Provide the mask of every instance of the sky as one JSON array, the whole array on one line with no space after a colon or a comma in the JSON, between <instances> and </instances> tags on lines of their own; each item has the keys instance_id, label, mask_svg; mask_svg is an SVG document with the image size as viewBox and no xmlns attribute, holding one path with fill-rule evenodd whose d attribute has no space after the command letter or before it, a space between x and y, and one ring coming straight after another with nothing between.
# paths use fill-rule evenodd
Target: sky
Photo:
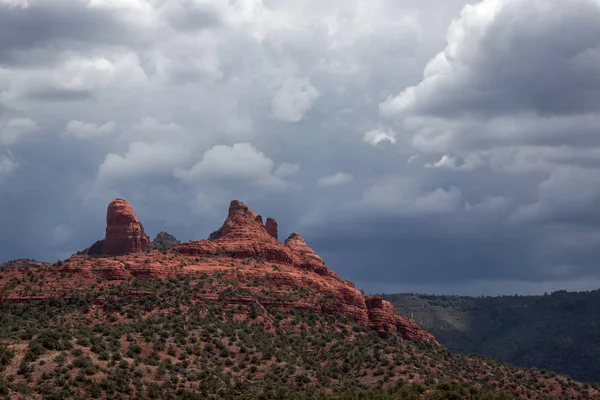
<instances>
[{"instance_id":1,"label":"sky","mask_svg":"<svg viewBox=\"0 0 600 400\"><path fill-rule=\"evenodd\" d=\"M0 262L24 257L56 262L104 237L106 205L116 196L129 200L151 238L163 229L184 241L207 238L225 219L230 199L240 199L261 215L276 217L282 237L297 230L338 274L370 293L416 292L472 295L533 294L562 289L585 290L600 288L600 0L215 0L0 0Z\"/></svg>"}]
</instances>

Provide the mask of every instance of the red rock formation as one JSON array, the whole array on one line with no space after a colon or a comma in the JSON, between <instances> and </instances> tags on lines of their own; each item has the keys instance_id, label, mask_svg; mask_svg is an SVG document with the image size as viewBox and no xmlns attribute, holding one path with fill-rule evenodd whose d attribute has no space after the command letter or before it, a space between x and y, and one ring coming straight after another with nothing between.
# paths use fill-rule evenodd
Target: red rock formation
<instances>
[{"instance_id":1,"label":"red rock formation","mask_svg":"<svg viewBox=\"0 0 600 400\"><path fill-rule=\"evenodd\" d=\"M108 255L119 255L129 253L143 252L150 249L150 239L145 233L142 225L138 219L129 203L119 198L112 201L109 205L107 211L107 218L106 235L102 245L103 254Z\"/></svg>"},{"instance_id":2,"label":"red rock formation","mask_svg":"<svg viewBox=\"0 0 600 400\"><path fill-rule=\"evenodd\" d=\"M395 316L395 310L392 304L379 297L374 297L368 296L366 299L366 305L368 310L369 322L369 326L373 329L379 332L392 332L397 330Z\"/></svg>"},{"instance_id":3,"label":"red rock formation","mask_svg":"<svg viewBox=\"0 0 600 400\"><path fill-rule=\"evenodd\" d=\"M0 269L13 268L24 268L39 267L48 266L52 264L42 262L32 259L17 259L0 264Z\"/></svg>"},{"instance_id":4,"label":"red rock formation","mask_svg":"<svg viewBox=\"0 0 600 400\"><path fill-rule=\"evenodd\" d=\"M245 258L258 257L266 261L283 263L292 265L294 261L290 251L269 235L259 216L240 201L235 200L230 203L228 216L222 226L216 231L211 234L208 241L194 241L177 246L176 250L184 254L200 255L207 254L213 255L218 254L226 255L237 258Z\"/></svg>"},{"instance_id":5,"label":"red rock formation","mask_svg":"<svg viewBox=\"0 0 600 400\"><path fill-rule=\"evenodd\" d=\"M378 297L367 296L350 282L339 278L334 272L326 268L322 259L306 243L298 233L294 233L282 244L270 234L259 216L240 201L231 201L228 215L223 224L209 239L180 244L172 252L152 251L147 254L135 253L136 249L147 249L148 241L131 207L123 200L117 199L109 207L107 237L117 244L127 243L124 255L104 258L87 254L76 255L55 266L40 266L47 274L38 292L30 294L31 299L50 298L58 293L78 291L87 292L100 283L109 285L124 280L174 278L183 274L192 277L219 271L223 282L229 282L232 277L248 295L221 297L222 282L217 278L195 295L204 301L220 301L225 305L255 303L265 307L285 309L309 309L319 312L348 317L361 325L370 327L380 333L398 333L407 340L436 342L432 335L417 326L415 322L398 314L391 304ZM10 268L11 273L22 281L17 287L3 291L0 281L0 298L17 301L27 301L23 294L27 268ZM262 291L266 286L274 291L269 297Z\"/></svg>"},{"instance_id":6,"label":"red rock formation","mask_svg":"<svg viewBox=\"0 0 600 400\"><path fill-rule=\"evenodd\" d=\"M428 332L416 324L417 323L413 320L398 314L395 315L396 321L396 326L399 332L404 339L412 341L423 341L437 344L437 342L432 334Z\"/></svg>"},{"instance_id":7,"label":"red rock formation","mask_svg":"<svg viewBox=\"0 0 600 400\"><path fill-rule=\"evenodd\" d=\"M216 240L225 237L232 239L242 238L246 239L250 236L256 236L255 239L263 238L266 231L262 222L262 218L242 202L238 200L233 200L230 204L228 214L228 216L221 227L210 236L209 240Z\"/></svg>"},{"instance_id":8,"label":"red rock formation","mask_svg":"<svg viewBox=\"0 0 600 400\"><path fill-rule=\"evenodd\" d=\"M265 225L266 229L269 234L270 235L277 240L278 240L278 225L275 219L271 217L268 217Z\"/></svg>"},{"instance_id":9,"label":"red rock formation","mask_svg":"<svg viewBox=\"0 0 600 400\"><path fill-rule=\"evenodd\" d=\"M323 259L311 248L297 232L292 233L282 246L268 231L269 220L276 221L271 218L267 219L267 227L262 225L262 219L242 202L233 200L230 205L229 214L222 227L211 235L211 241L196 241L180 245L175 249L183 254L194 255L225 255L236 258L256 256L267 261L290 266L320 275L326 281L280 272L270 274L269 281L276 287L302 287L316 289L334 299L315 307L325 312L344 315L379 332L400 332L402 337L435 342L433 336L419 327L412 320L399 316L391 304L377 297L366 296L349 281L343 281L332 271L325 267Z\"/></svg>"},{"instance_id":10,"label":"red rock formation","mask_svg":"<svg viewBox=\"0 0 600 400\"><path fill-rule=\"evenodd\" d=\"M110 263L106 263L94 266L92 269L92 273L101 277L108 280L113 280L118 281L127 279L131 277L131 273L124 268L123 266Z\"/></svg>"},{"instance_id":11,"label":"red rock formation","mask_svg":"<svg viewBox=\"0 0 600 400\"><path fill-rule=\"evenodd\" d=\"M370 327L380 333L387 332L399 332L403 338L413 341L423 341L436 342L434 337L428 332L421 328L412 320L397 314L393 305L380 297L372 296L366 296L366 305L368 310L369 322Z\"/></svg>"},{"instance_id":12,"label":"red rock formation","mask_svg":"<svg viewBox=\"0 0 600 400\"><path fill-rule=\"evenodd\" d=\"M339 278L334 272L326 268L323 260L313 249L309 247L301 236L296 232L294 232L286 239L285 244L291 251L294 257L294 264L300 268L318 273L319 275L328 276Z\"/></svg>"}]
</instances>

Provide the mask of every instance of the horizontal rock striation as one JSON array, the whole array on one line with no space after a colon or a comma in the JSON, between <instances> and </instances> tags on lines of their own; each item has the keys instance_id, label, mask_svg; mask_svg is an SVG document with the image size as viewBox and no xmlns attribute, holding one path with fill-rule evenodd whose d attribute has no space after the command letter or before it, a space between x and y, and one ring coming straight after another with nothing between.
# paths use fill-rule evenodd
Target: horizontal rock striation
<instances>
[{"instance_id":1,"label":"horizontal rock striation","mask_svg":"<svg viewBox=\"0 0 600 400\"><path fill-rule=\"evenodd\" d=\"M102 245L104 255L120 255L130 253L143 252L150 249L150 241L148 237L145 233L142 225L135 214L130 204L123 199L117 198L110 203L107 210L107 216L106 235Z\"/></svg>"},{"instance_id":2,"label":"horizontal rock striation","mask_svg":"<svg viewBox=\"0 0 600 400\"><path fill-rule=\"evenodd\" d=\"M212 275L211 284L195 295L202 301L219 301L225 304L257 303L265 307L288 309L310 309L320 312L347 317L382 334L398 334L408 340L437 343L432 335L422 329L413 321L398 314L392 305L379 297L367 296L349 281L340 279L337 274L327 268L322 258L294 231L283 244L278 241L272 229L276 224L267 222L271 229L264 225L262 218L240 201L232 201L224 224L207 239L175 245L170 252L155 250L147 252L149 242L140 223L127 202L117 198L109 207L107 218L107 238L93 247L102 246L103 254L111 257L94 256L87 253L76 255L57 265L38 267L47 274L45 284L34 293L30 293L31 298L52 297L59 293L68 296L79 290L87 293L100 282L116 283L126 280L150 278L154 279L175 278L183 275L190 276ZM23 289L25 283L5 291L0 290L0 298L24 302ZM222 287L233 279L239 292L223 296ZM175 242L166 234L159 234L160 241ZM26 276L19 270L13 269L18 276Z\"/></svg>"},{"instance_id":3,"label":"horizontal rock striation","mask_svg":"<svg viewBox=\"0 0 600 400\"><path fill-rule=\"evenodd\" d=\"M228 215L222 226L210 235L209 240L194 241L180 245L175 250L183 254L194 255L225 255L237 258L260 258L266 261L292 265L294 261L293 256L289 250L283 246L268 233L262 222L262 218L240 201L235 200L230 203Z\"/></svg>"},{"instance_id":4,"label":"horizontal rock striation","mask_svg":"<svg viewBox=\"0 0 600 400\"><path fill-rule=\"evenodd\" d=\"M334 277L339 279L339 277L332 271L326 268L323 260L313 249L309 247L301 236L297 232L293 232L285 241L285 246L291 250L294 258L294 264L299 268L315 272L320 275Z\"/></svg>"}]
</instances>

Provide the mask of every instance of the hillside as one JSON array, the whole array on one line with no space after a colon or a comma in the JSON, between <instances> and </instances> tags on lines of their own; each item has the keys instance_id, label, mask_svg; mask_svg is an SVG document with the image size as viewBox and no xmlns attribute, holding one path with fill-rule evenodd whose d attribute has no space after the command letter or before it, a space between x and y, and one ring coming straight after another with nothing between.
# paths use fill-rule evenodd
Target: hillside
<instances>
[{"instance_id":1,"label":"hillside","mask_svg":"<svg viewBox=\"0 0 600 400\"><path fill-rule=\"evenodd\" d=\"M432 333L442 345L459 352L472 353L493 357L515 365L551 370L570 375L575 379L593 382L600 382L600 290L586 292L571 292L561 291L541 296L470 297L405 294L383 295L382 297L393 303L400 313L414 318L416 322Z\"/></svg>"},{"instance_id":2,"label":"hillside","mask_svg":"<svg viewBox=\"0 0 600 400\"><path fill-rule=\"evenodd\" d=\"M435 338L409 318L397 313L391 304L377 296L368 296L330 270L297 232L290 235L284 243L279 242L276 221L267 222L240 201L233 201L223 226L211 234L209 239L180 244L169 238L169 248L156 249L129 204L120 198L108 205L106 237L69 259L50 265L25 259L0 266L0 395L13 399L124 398L193 399L269 399L273 398L400 399L505 399L516 398L543 399L600 399L600 393L594 388L553 373L518 368L485 358L454 353L439 345Z\"/></svg>"}]
</instances>

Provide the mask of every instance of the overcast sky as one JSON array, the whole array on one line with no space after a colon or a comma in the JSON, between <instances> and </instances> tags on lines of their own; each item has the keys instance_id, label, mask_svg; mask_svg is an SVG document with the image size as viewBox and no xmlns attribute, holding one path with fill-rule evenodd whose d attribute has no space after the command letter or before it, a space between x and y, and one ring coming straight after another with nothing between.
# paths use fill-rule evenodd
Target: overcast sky
<instances>
[{"instance_id":1,"label":"overcast sky","mask_svg":"<svg viewBox=\"0 0 600 400\"><path fill-rule=\"evenodd\" d=\"M297 230L325 259L327 265L368 292L417 292L466 294L539 293L560 289L576 290L600 288L600 0L585 0L303 0L0 0L0 262L22 257L54 262L88 246L104 236L106 204L117 196L129 200L151 237L163 229L183 240L204 239L223 222L231 199L239 199L264 216L277 218L281 237Z\"/></svg>"}]
</instances>

